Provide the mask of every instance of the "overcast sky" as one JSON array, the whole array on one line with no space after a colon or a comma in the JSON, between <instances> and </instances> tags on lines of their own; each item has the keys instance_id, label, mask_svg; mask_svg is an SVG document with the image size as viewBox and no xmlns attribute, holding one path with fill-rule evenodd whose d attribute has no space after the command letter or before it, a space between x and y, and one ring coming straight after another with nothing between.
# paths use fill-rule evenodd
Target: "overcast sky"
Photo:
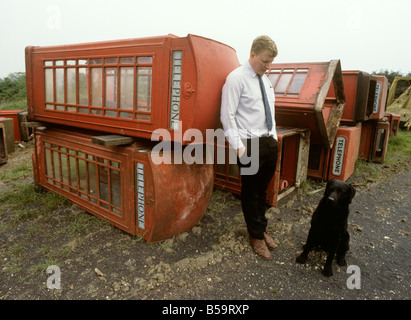
<instances>
[{"instance_id":1,"label":"overcast sky","mask_svg":"<svg viewBox=\"0 0 411 320\"><path fill-rule=\"evenodd\" d=\"M318 62L340 59L343 70L359 70L369 72L385 69L406 73L411 72L411 41L410 24L411 0L350 0L346 1L322 0L190 0L107 0L0 0L0 77L4 77L13 72L25 71L24 48L29 45L44 46L163 35L170 33L183 37L190 33L214 39L229 45L236 49L241 64L248 59L251 42L257 35L268 34L277 44L280 53L274 62Z\"/></svg>"}]
</instances>

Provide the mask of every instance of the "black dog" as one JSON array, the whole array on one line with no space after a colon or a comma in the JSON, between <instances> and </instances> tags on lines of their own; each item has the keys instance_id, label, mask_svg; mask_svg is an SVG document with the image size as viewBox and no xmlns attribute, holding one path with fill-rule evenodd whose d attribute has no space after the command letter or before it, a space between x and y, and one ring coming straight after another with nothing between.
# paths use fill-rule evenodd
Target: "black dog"
<instances>
[{"instance_id":1,"label":"black dog","mask_svg":"<svg viewBox=\"0 0 411 320\"><path fill-rule=\"evenodd\" d=\"M320 201L318 206L312 216L311 225L306 243L303 251L301 255L297 257L296 262L302 264L306 262L309 252L314 248L318 248L328 252L327 260L324 266L323 274L326 276L332 276L332 264L335 253L337 256L337 262L341 267L346 265L345 255L349 248L349 234L347 230L349 210L349 205L356 192L355 188L349 184L340 180L332 179L327 183L324 195Z\"/></svg>"}]
</instances>

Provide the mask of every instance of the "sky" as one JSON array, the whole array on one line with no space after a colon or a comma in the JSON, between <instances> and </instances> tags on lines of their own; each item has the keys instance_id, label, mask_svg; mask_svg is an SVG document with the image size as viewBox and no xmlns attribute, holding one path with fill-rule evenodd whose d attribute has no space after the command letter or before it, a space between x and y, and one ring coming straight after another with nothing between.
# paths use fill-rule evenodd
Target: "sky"
<instances>
[{"instance_id":1,"label":"sky","mask_svg":"<svg viewBox=\"0 0 411 320\"><path fill-rule=\"evenodd\" d=\"M411 37L410 32L411 0L264 0L144 0L0 0L0 79L14 72L25 72L24 48L29 45L40 46L59 45L88 42L145 37L172 34L182 37L193 34L213 39L229 45L236 50L240 63L247 61L251 44L254 38L260 35L268 35L276 42L279 53L274 62L282 63L305 62L322 62L340 58L342 70L359 70L371 73L383 69L391 70L406 74L411 71Z\"/></svg>"}]
</instances>

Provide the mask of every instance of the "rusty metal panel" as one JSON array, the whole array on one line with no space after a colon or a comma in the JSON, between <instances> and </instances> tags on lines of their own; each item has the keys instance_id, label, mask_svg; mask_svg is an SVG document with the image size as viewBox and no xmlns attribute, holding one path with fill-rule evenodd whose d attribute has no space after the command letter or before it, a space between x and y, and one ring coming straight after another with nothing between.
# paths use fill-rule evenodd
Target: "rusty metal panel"
<instances>
[{"instance_id":1,"label":"rusty metal panel","mask_svg":"<svg viewBox=\"0 0 411 320\"><path fill-rule=\"evenodd\" d=\"M38 169L35 175L36 182L46 189L63 195L90 213L133 235L142 235L147 242L154 242L164 240L193 227L204 215L213 190L213 168L211 164L180 164L156 163L160 154L152 153L152 145L147 141L138 141L129 146L103 146L91 143L92 134L58 129L43 129L35 129L36 150L33 159ZM173 152L161 154L163 158L173 158Z\"/></svg>"},{"instance_id":2,"label":"rusty metal panel","mask_svg":"<svg viewBox=\"0 0 411 320\"><path fill-rule=\"evenodd\" d=\"M8 155L13 152L14 152L14 127L13 123L14 123L13 119L9 118L4 118L0 117L0 164L6 163L8 159Z\"/></svg>"},{"instance_id":3,"label":"rusty metal panel","mask_svg":"<svg viewBox=\"0 0 411 320\"><path fill-rule=\"evenodd\" d=\"M185 131L190 128L199 129L205 137L205 129L218 128L221 90L227 75L239 65L238 59L234 49L220 42L191 34L186 37L178 37L171 35L145 38L45 47L26 47L26 62L28 113L31 120L58 124L142 138L150 138L156 129L163 128L168 130L173 141L175 129Z\"/></svg>"},{"instance_id":4,"label":"rusty metal panel","mask_svg":"<svg viewBox=\"0 0 411 320\"><path fill-rule=\"evenodd\" d=\"M273 86L276 97L275 109L276 115L275 114L277 124L281 126L303 128L307 128L311 130L311 142L322 144L329 149L333 144L335 136L345 104L345 96L340 61L338 60L331 60L330 62L308 63L294 63L272 64L268 72L268 76Z\"/></svg>"},{"instance_id":5,"label":"rusty metal panel","mask_svg":"<svg viewBox=\"0 0 411 320\"><path fill-rule=\"evenodd\" d=\"M390 123L386 121L377 121L375 127L375 131L374 142L372 146L372 150L370 158L370 162L382 163L384 162L386 154L390 132Z\"/></svg>"}]
</instances>

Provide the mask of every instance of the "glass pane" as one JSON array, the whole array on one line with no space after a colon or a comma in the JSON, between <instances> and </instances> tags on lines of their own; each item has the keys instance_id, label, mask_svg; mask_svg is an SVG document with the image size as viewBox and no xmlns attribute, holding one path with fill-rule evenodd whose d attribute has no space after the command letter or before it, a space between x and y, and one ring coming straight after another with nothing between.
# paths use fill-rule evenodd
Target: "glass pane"
<instances>
[{"instance_id":1,"label":"glass pane","mask_svg":"<svg viewBox=\"0 0 411 320\"><path fill-rule=\"evenodd\" d=\"M91 59L91 64L102 64L102 59Z\"/></svg>"},{"instance_id":2,"label":"glass pane","mask_svg":"<svg viewBox=\"0 0 411 320\"><path fill-rule=\"evenodd\" d=\"M46 66L53 66L53 61L45 61L44 64Z\"/></svg>"},{"instance_id":3,"label":"glass pane","mask_svg":"<svg viewBox=\"0 0 411 320\"><path fill-rule=\"evenodd\" d=\"M60 103L64 103L64 69L60 68L57 68L56 71L56 102Z\"/></svg>"},{"instance_id":4,"label":"glass pane","mask_svg":"<svg viewBox=\"0 0 411 320\"><path fill-rule=\"evenodd\" d=\"M91 71L91 104L94 106L102 106L102 69L100 68L92 68Z\"/></svg>"},{"instance_id":5,"label":"glass pane","mask_svg":"<svg viewBox=\"0 0 411 320\"><path fill-rule=\"evenodd\" d=\"M76 69L74 68L68 68L67 71L67 103L70 104L76 104Z\"/></svg>"},{"instance_id":6,"label":"glass pane","mask_svg":"<svg viewBox=\"0 0 411 320\"><path fill-rule=\"evenodd\" d=\"M87 193L87 187L86 164L84 160L82 159L78 159L79 181L79 186L80 190L86 193ZM79 154L80 156L80 153Z\"/></svg>"},{"instance_id":7,"label":"glass pane","mask_svg":"<svg viewBox=\"0 0 411 320\"><path fill-rule=\"evenodd\" d=\"M133 104L134 72L134 68L132 67L121 67L120 70L121 79L120 80L120 108L123 109L128 109L132 110L133 108Z\"/></svg>"},{"instance_id":8,"label":"glass pane","mask_svg":"<svg viewBox=\"0 0 411 320\"><path fill-rule=\"evenodd\" d=\"M274 87L276 83L279 76L279 73L271 73L273 74L269 74L268 77L273 87Z\"/></svg>"},{"instance_id":9,"label":"glass pane","mask_svg":"<svg viewBox=\"0 0 411 320\"><path fill-rule=\"evenodd\" d=\"M89 188L88 193L92 196L97 197L97 181L96 168L96 164L88 162L87 164L88 166L88 172Z\"/></svg>"},{"instance_id":10,"label":"glass pane","mask_svg":"<svg viewBox=\"0 0 411 320\"><path fill-rule=\"evenodd\" d=\"M68 60L67 59L66 64L71 66L72 65L76 65L76 61L74 60Z\"/></svg>"},{"instance_id":11,"label":"glass pane","mask_svg":"<svg viewBox=\"0 0 411 320\"><path fill-rule=\"evenodd\" d=\"M53 69L45 69L45 100L48 102L54 102L53 93L54 86L53 79Z\"/></svg>"},{"instance_id":12,"label":"glass pane","mask_svg":"<svg viewBox=\"0 0 411 320\"><path fill-rule=\"evenodd\" d=\"M126 112L120 112L119 116L122 118L128 119L132 119L132 113Z\"/></svg>"},{"instance_id":13,"label":"glass pane","mask_svg":"<svg viewBox=\"0 0 411 320\"><path fill-rule=\"evenodd\" d=\"M123 64L129 64L134 63L134 57L121 57L120 59L120 63Z\"/></svg>"},{"instance_id":14,"label":"glass pane","mask_svg":"<svg viewBox=\"0 0 411 320\"><path fill-rule=\"evenodd\" d=\"M49 149L45 149L45 153L46 171L46 175L49 177L53 177L53 174L51 160L51 151Z\"/></svg>"},{"instance_id":15,"label":"glass pane","mask_svg":"<svg viewBox=\"0 0 411 320\"><path fill-rule=\"evenodd\" d=\"M99 166L98 168L99 174L99 189L100 193L99 198L104 201L109 202L108 177L108 168Z\"/></svg>"},{"instance_id":16,"label":"glass pane","mask_svg":"<svg viewBox=\"0 0 411 320\"><path fill-rule=\"evenodd\" d=\"M105 64L117 64L117 58L105 58L104 60Z\"/></svg>"},{"instance_id":17,"label":"glass pane","mask_svg":"<svg viewBox=\"0 0 411 320\"><path fill-rule=\"evenodd\" d=\"M59 156L58 152L54 151L53 152L53 159L54 173L54 177L56 180L60 180L60 174L59 167L60 165Z\"/></svg>"},{"instance_id":18,"label":"glass pane","mask_svg":"<svg viewBox=\"0 0 411 320\"><path fill-rule=\"evenodd\" d=\"M58 66L63 66L64 65L64 61L62 60L57 60L59 61L55 61L55 65Z\"/></svg>"},{"instance_id":19,"label":"glass pane","mask_svg":"<svg viewBox=\"0 0 411 320\"><path fill-rule=\"evenodd\" d=\"M67 156L65 154L61 154L61 166L62 178L62 182L68 185L69 184L68 177L68 172L69 170L67 166Z\"/></svg>"},{"instance_id":20,"label":"glass pane","mask_svg":"<svg viewBox=\"0 0 411 320\"><path fill-rule=\"evenodd\" d=\"M79 104L84 105L88 105L88 69L86 68L79 68Z\"/></svg>"},{"instance_id":21,"label":"glass pane","mask_svg":"<svg viewBox=\"0 0 411 320\"><path fill-rule=\"evenodd\" d=\"M291 79L292 75L291 73L283 73L281 76L275 89L275 92L285 92Z\"/></svg>"},{"instance_id":22,"label":"glass pane","mask_svg":"<svg viewBox=\"0 0 411 320\"><path fill-rule=\"evenodd\" d=\"M299 93L302 87L307 74L305 73L296 73L289 88L288 92Z\"/></svg>"},{"instance_id":23,"label":"glass pane","mask_svg":"<svg viewBox=\"0 0 411 320\"><path fill-rule=\"evenodd\" d=\"M105 96L106 94L105 106L108 108L117 108L117 68L106 68L106 91Z\"/></svg>"},{"instance_id":24,"label":"glass pane","mask_svg":"<svg viewBox=\"0 0 411 320\"><path fill-rule=\"evenodd\" d=\"M142 68L138 68L137 85L137 110L146 111L151 111L151 71L152 67L146 67Z\"/></svg>"},{"instance_id":25,"label":"glass pane","mask_svg":"<svg viewBox=\"0 0 411 320\"><path fill-rule=\"evenodd\" d=\"M70 177L71 186L77 188L77 175L76 160L74 157L70 156L69 159ZM72 151L71 149L70 151Z\"/></svg>"},{"instance_id":26,"label":"glass pane","mask_svg":"<svg viewBox=\"0 0 411 320\"><path fill-rule=\"evenodd\" d=\"M120 171L110 170L111 194L112 204L117 207L121 208L121 182Z\"/></svg>"},{"instance_id":27,"label":"glass pane","mask_svg":"<svg viewBox=\"0 0 411 320\"><path fill-rule=\"evenodd\" d=\"M151 64L152 62L152 57L138 57L137 59L137 63L140 64Z\"/></svg>"}]
</instances>

